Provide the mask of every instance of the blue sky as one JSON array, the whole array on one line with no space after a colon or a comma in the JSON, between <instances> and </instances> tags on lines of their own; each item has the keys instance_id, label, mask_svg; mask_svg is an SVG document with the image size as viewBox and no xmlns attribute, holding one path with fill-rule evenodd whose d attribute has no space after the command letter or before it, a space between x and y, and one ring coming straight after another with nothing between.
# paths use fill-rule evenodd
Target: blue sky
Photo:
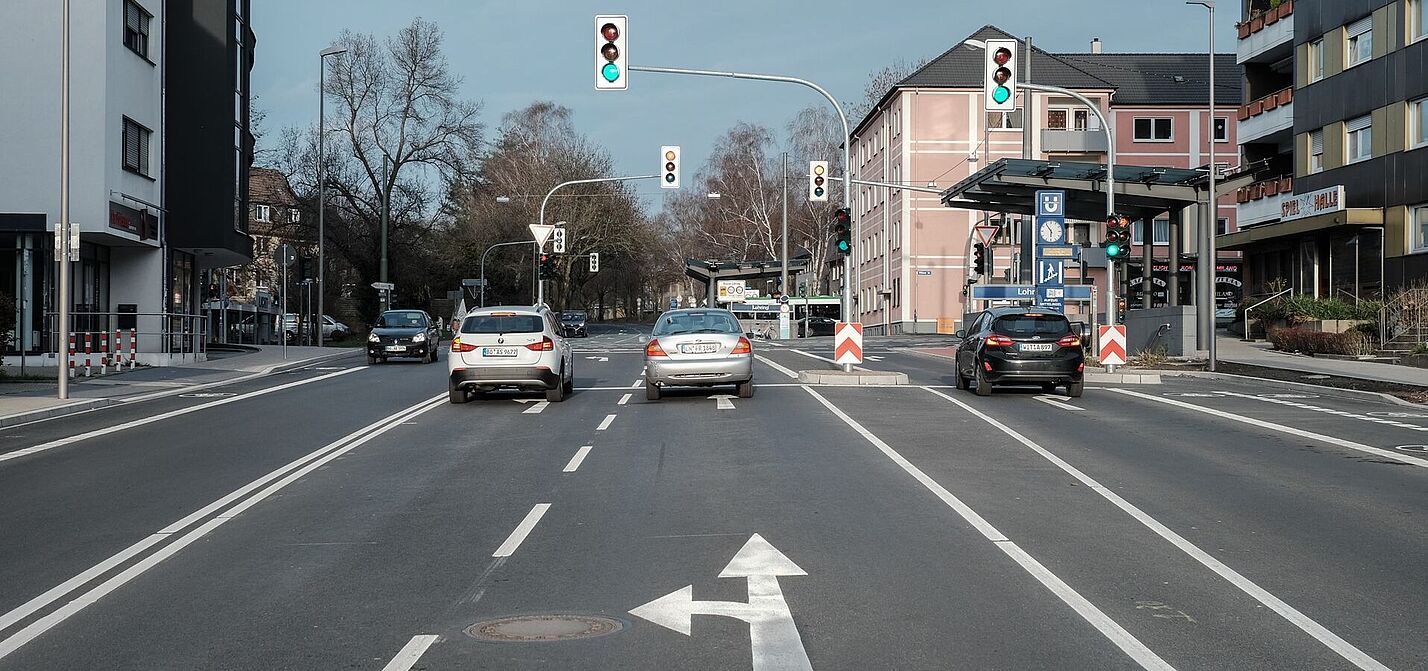
<instances>
[{"instance_id":1,"label":"blue sky","mask_svg":"<svg viewBox=\"0 0 1428 671\"><path fill-rule=\"evenodd\" d=\"M1176 0L867 1L741 0L632 0L591 3L563 0L253 0L253 27L259 39L252 86L268 113L266 129L271 140L283 127L313 123L317 115L317 53L345 28L386 37L417 15L440 24L446 33L446 52L469 97L484 101L487 125L495 127L504 113L541 98L571 107L580 130L608 147L623 174L655 173L659 146L672 143L684 147L686 172L702 164L715 140L739 120L759 123L780 131L798 109L823 100L813 91L792 85L631 72L629 91L594 91L594 14L628 14L628 52L633 64L786 74L816 80L842 102L860 98L870 72L896 61L932 58L985 24L995 24L1017 35L1031 35L1039 47L1053 51L1088 51L1091 38L1100 36L1107 51L1204 51L1207 47L1206 9ZM1216 17L1217 50L1233 51L1239 2L1221 2ZM656 193L659 187L649 183L641 192Z\"/></svg>"}]
</instances>

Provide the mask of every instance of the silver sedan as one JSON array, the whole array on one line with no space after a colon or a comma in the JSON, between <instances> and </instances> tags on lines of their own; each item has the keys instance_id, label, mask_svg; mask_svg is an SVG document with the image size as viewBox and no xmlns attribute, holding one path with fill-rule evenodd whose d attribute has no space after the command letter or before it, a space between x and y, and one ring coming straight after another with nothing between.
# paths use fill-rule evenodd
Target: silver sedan
<instances>
[{"instance_id":1,"label":"silver sedan","mask_svg":"<svg viewBox=\"0 0 1428 671\"><path fill-rule=\"evenodd\" d=\"M726 310L698 308L667 311L657 321L645 351L645 386L647 400L659 400L663 388L674 386L693 386L736 385L738 397L749 398L753 395L753 354L751 344L733 313Z\"/></svg>"}]
</instances>

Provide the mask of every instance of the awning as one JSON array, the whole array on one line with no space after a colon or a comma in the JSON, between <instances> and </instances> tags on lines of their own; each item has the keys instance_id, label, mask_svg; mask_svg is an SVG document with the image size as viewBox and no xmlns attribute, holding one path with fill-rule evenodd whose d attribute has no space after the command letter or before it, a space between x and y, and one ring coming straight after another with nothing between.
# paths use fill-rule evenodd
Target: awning
<instances>
[{"instance_id":1,"label":"awning","mask_svg":"<svg viewBox=\"0 0 1428 671\"><path fill-rule=\"evenodd\" d=\"M1258 225L1246 228L1237 232L1217 237L1217 248L1223 250L1238 250L1250 247L1258 243L1336 228L1353 228L1365 226L1381 226L1384 222L1384 210L1377 208L1350 208L1336 212L1332 212L1296 220Z\"/></svg>"}]
</instances>

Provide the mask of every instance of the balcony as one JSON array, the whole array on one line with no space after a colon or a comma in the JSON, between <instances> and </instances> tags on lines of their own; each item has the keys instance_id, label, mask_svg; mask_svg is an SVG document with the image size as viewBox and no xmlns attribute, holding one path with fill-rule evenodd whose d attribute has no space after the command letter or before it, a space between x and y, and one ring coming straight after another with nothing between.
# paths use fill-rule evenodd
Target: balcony
<instances>
[{"instance_id":1,"label":"balcony","mask_svg":"<svg viewBox=\"0 0 1428 671\"><path fill-rule=\"evenodd\" d=\"M1292 52L1294 33L1293 11L1294 5L1293 0L1285 0L1276 7L1265 10L1256 9L1250 18L1237 26L1238 34L1237 63L1242 65L1249 62L1274 62L1288 56Z\"/></svg>"},{"instance_id":2,"label":"balcony","mask_svg":"<svg viewBox=\"0 0 1428 671\"><path fill-rule=\"evenodd\" d=\"M1103 131L1052 129L1042 129L1041 134L1041 151L1048 153L1105 153L1107 149L1106 139Z\"/></svg>"},{"instance_id":3,"label":"balcony","mask_svg":"<svg viewBox=\"0 0 1428 671\"><path fill-rule=\"evenodd\" d=\"M1239 227L1243 228L1279 220L1282 213L1281 205L1282 201L1293 196L1293 180L1289 175L1265 180L1237 190L1237 215L1236 220Z\"/></svg>"},{"instance_id":4,"label":"balcony","mask_svg":"<svg viewBox=\"0 0 1428 671\"><path fill-rule=\"evenodd\" d=\"M1238 111L1237 140L1241 144L1285 140L1293 130L1293 88L1287 88L1254 101L1240 107Z\"/></svg>"}]
</instances>

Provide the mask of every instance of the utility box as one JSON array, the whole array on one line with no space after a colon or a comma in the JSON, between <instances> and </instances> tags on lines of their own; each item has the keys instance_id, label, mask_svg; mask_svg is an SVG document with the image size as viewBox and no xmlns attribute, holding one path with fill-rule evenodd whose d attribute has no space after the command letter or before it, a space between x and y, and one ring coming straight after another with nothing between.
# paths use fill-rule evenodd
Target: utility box
<instances>
[{"instance_id":1,"label":"utility box","mask_svg":"<svg viewBox=\"0 0 1428 671\"><path fill-rule=\"evenodd\" d=\"M1126 312L1124 320L1127 332L1127 354L1133 356L1144 351L1156 352L1173 357L1186 356L1196 351L1196 311L1194 306L1181 306L1146 309L1132 309Z\"/></svg>"}]
</instances>

